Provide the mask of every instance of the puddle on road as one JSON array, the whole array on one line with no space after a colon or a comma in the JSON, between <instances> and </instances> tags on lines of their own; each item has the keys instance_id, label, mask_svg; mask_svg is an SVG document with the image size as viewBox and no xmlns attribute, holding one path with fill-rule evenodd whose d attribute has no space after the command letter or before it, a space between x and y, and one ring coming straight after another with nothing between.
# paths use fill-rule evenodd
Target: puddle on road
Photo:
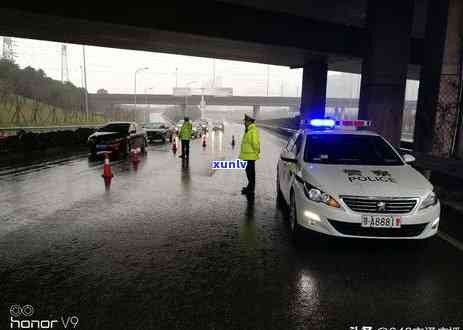
<instances>
[{"instance_id":1,"label":"puddle on road","mask_svg":"<svg viewBox=\"0 0 463 330\"><path fill-rule=\"evenodd\" d=\"M212 168L212 166L211 165L213 160L219 160L221 161L226 159L226 157L224 156L220 156L209 160L209 162L207 170L207 176L211 177L212 176L216 173L217 170Z\"/></svg>"}]
</instances>

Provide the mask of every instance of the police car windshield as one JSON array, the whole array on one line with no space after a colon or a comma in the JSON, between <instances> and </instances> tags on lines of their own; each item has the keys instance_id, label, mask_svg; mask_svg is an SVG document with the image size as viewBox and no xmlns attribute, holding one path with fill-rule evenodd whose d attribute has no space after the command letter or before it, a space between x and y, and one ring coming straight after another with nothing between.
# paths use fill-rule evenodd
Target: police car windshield
<instances>
[{"instance_id":1,"label":"police car windshield","mask_svg":"<svg viewBox=\"0 0 463 330\"><path fill-rule=\"evenodd\" d=\"M308 136L308 142L305 147L304 160L311 163L336 164L376 165L386 166L403 165L404 163L394 151L381 137L372 135L336 134L312 134Z\"/></svg>"}]
</instances>

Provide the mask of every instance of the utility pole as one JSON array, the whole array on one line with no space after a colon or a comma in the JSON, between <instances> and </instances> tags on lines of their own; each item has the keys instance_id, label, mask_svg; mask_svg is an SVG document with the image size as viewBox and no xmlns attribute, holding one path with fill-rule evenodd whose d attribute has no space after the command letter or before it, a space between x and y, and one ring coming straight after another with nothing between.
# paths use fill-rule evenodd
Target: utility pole
<instances>
[{"instance_id":1,"label":"utility pole","mask_svg":"<svg viewBox=\"0 0 463 330\"><path fill-rule=\"evenodd\" d=\"M137 75L140 71L147 70L148 70L148 67L144 67L136 70L134 74L134 100L135 110L137 106Z\"/></svg>"},{"instance_id":2,"label":"utility pole","mask_svg":"<svg viewBox=\"0 0 463 330\"><path fill-rule=\"evenodd\" d=\"M63 44L62 43L61 50L61 81L62 83L70 81L69 80L69 71L68 62L67 49L67 45Z\"/></svg>"},{"instance_id":3,"label":"utility pole","mask_svg":"<svg viewBox=\"0 0 463 330\"><path fill-rule=\"evenodd\" d=\"M267 96L269 96L269 65L267 65Z\"/></svg>"},{"instance_id":4,"label":"utility pole","mask_svg":"<svg viewBox=\"0 0 463 330\"><path fill-rule=\"evenodd\" d=\"M205 102L204 95L205 88L203 86L201 89L201 93L200 110L200 117L202 120L204 116L203 116L206 104Z\"/></svg>"},{"instance_id":5,"label":"utility pole","mask_svg":"<svg viewBox=\"0 0 463 330\"><path fill-rule=\"evenodd\" d=\"M178 67L176 67L176 84L175 85L177 89L178 86Z\"/></svg>"},{"instance_id":6,"label":"utility pole","mask_svg":"<svg viewBox=\"0 0 463 330\"><path fill-rule=\"evenodd\" d=\"M81 98L80 112L81 112L85 109L83 109L83 105L85 104L85 93L86 93L84 84L84 80L83 69L82 65L80 65L81 79L81 87L82 91ZM79 119L80 117L80 113L79 114Z\"/></svg>"},{"instance_id":7,"label":"utility pole","mask_svg":"<svg viewBox=\"0 0 463 330\"><path fill-rule=\"evenodd\" d=\"M86 57L85 50L85 46L84 44L82 49L83 51L83 70L84 80L85 98L85 102L86 120L88 121L89 112L88 105L88 93L87 84L86 65Z\"/></svg>"},{"instance_id":8,"label":"utility pole","mask_svg":"<svg viewBox=\"0 0 463 330\"><path fill-rule=\"evenodd\" d=\"M188 93L191 92L191 89L190 91L189 90L185 96L185 102L184 117L187 115L188 99ZM196 83L199 81L191 81L187 83L186 85L188 88L190 84Z\"/></svg>"}]
</instances>

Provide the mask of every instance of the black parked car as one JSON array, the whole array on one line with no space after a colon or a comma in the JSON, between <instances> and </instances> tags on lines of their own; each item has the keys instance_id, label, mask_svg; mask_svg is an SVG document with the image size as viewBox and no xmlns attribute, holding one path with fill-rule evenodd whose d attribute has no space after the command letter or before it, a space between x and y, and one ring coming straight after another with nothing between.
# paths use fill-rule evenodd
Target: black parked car
<instances>
[{"instance_id":1,"label":"black parked car","mask_svg":"<svg viewBox=\"0 0 463 330\"><path fill-rule=\"evenodd\" d=\"M168 124L161 122L153 122L151 123L145 123L143 126L144 130L146 131L148 142L152 143L156 140L160 140L164 142L171 137L172 133L172 129Z\"/></svg>"},{"instance_id":2,"label":"black parked car","mask_svg":"<svg viewBox=\"0 0 463 330\"><path fill-rule=\"evenodd\" d=\"M99 153L110 151L119 155L120 156L127 156L132 148L139 148L145 153L147 143L146 132L136 122L110 122L96 131L96 132L90 135L88 139L88 145L90 149L91 158L96 158Z\"/></svg>"}]
</instances>

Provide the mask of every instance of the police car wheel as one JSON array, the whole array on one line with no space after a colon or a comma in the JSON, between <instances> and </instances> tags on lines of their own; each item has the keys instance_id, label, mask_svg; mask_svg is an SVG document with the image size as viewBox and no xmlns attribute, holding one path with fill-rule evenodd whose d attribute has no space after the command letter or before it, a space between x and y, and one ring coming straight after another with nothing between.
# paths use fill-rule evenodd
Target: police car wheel
<instances>
[{"instance_id":1,"label":"police car wheel","mask_svg":"<svg viewBox=\"0 0 463 330\"><path fill-rule=\"evenodd\" d=\"M294 194L294 191L291 191L290 204L289 218L291 234L293 239L295 243L299 243L301 238L302 233L302 229L298 223L297 220L297 211L296 202Z\"/></svg>"}]
</instances>

